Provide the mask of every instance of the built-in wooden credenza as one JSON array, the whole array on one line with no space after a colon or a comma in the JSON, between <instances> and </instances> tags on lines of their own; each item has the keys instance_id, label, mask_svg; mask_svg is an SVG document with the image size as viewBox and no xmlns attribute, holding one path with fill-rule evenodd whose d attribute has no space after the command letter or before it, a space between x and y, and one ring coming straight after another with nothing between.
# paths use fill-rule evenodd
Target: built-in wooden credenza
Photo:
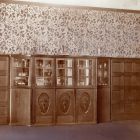
<instances>
[{"instance_id":1,"label":"built-in wooden credenza","mask_svg":"<svg viewBox=\"0 0 140 140\"><path fill-rule=\"evenodd\" d=\"M76 124L90 124L104 122L123 120L140 120L140 59L112 58L99 58L83 56L79 57L63 56L58 56L36 55L32 56L14 55L10 56L6 55L1 55L0 58L0 118L0 124L23 125L53 125Z\"/></svg>"}]
</instances>

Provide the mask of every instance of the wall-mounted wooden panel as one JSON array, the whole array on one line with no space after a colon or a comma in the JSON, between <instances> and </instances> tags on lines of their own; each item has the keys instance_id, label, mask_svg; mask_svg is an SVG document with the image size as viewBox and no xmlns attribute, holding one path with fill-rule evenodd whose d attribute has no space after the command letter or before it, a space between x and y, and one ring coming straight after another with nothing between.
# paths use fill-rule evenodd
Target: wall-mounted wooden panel
<instances>
[{"instance_id":1,"label":"wall-mounted wooden panel","mask_svg":"<svg viewBox=\"0 0 140 140\"><path fill-rule=\"evenodd\" d=\"M81 124L82 123L96 123L96 102L97 104L96 95L96 89L77 89L76 92L76 122Z\"/></svg>"},{"instance_id":2,"label":"wall-mounted wooden panel","mask_svg":"<svg viewBox=\"0 0 140 140\"><path fill-rule=\"evenodd\" d=\"M54 124L55 103L55 90L53 89L36 89L34 95L35 93L35 109L34 107L35 111L35 124L38 125L49 125Z\"/></svg>"},{"instance_id":3,"label":"wall-mounted wooden panel","mask_svg":"<svg viewBox=\"0 0 140 140\"><path fill-rule=\"evenodd\" d=\"M111 120L136 120L136 119L140 120L140 96L139 92L140 90L139 86L140 76L139 70L140 66L140 61L139 61L135 59L113 59L112 61L111 68L112 66L111 81ZM113 66L116 66L116 62L117 62L118 68ZM116 68L117 70L117 71L115 70ZM118 70L119 67L119 72ZM121 68L122 66L122 70Z\"/></svg>"},{"instance_id":4,"label":"wall-mounted wooden panel","mask_svg":"<svg viewBox=\"0 0 140 140\"><path fill-rule=\"evenodd\" d=\"M74 90L72 89L56 89L56 124L64 124L75 123L75 101Z\"/></svg>"},{"instance_id":5,"label":"wall-mounted wooden panel","mask_svg":"<svg viewBox=\"0 0 140 140\"><path fill-rule=\"evenodd\" d=\"M5 55L1 56L0 57L0 124L8 124L9 122L9 95L10 91L9 86L10 88L9 82L10 84L9 79L10 81L9 75L10 71L9 70L9 56L3 56Z\"/></svg>"}]
</instances>

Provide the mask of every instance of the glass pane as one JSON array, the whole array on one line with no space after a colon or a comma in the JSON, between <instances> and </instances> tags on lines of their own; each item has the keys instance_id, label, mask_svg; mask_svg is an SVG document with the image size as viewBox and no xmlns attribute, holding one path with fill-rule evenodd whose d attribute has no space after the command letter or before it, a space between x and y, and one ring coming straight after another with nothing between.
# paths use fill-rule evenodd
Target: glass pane
<instances>
[{"instance_id":1,"label":"glass pane","mask_svg":"<svg viewBox=\"0 0 140 140\"><path fill-rule=\"evenodd\" d=\"M15 76L29 76L29 69L27 68L17 68L13 71L15 71Z\"/></svg>"},{"instance_id":2,"label":"glass pane","mask_svg":"<svg viewBox=\"0 0 140 140\"><path fill-rule=\"evenodd\" d=\"M52 69L48 69L44 70L44 77L51 77L52 75Z\"/></svg>"},{"instance_id":3,"label":"glass pane","mask_svg":"<svg viewBox=\"0 0 140 140\"><path fill-rule=\"evenodd\" d=\"M49 68L52 67L52 60L45 60L45 65L44 63L45 68Z\"/></svg>"},{"instance_id":4,"label":"glass pane","mask_svg":"<svg viewBox=\"0 0 140 140\"><path fill-rule=\"evenodd\" d=\"M64 77L65 75L65 69L58 69L58 71L57 76Z\"/></svg>"},{"instance_id":5,"label":"glass pane","mask_svg":"<svg viewBox=\"0 0 140 140\"><path fill-rule=\"evenodd\" d=\"M85 61L83 60L79 60L79 67L85 67Z\"/></svg>"},{"instance_id":6,"label":"glass pane","mask_svg":"<svg viewBox=\"0 0 140 140\"><path fill-rule=\"evenodd\" d=\"M108 83L108 62L100 62L98 65L98 85L107 85Z\"/></svg>"},{"instance_id":7,"label":"glass pane","mask_svg":"<svg viewBox=\"0 0 140 140\"><path fill-rule=\"evenodd\" d=\"M36 69L36 76L42 77L43 75L43 69Z\"/></svg>"},{"instance_id":8,"label":"glass pane","mask_svg":"<svg viewBox=\"0 0 140 140\"><path fill-rule=\"evenodd\" d=\"M89 77L85 78L85 85L88 86L89 84Z\"/></svg>"},{"instance_id":9,"label":"glass pane","mask_svg":"<svg viewBox=\"0 0 140 140\"><path fill-rule=\"evenodd\" d=\"M72 86L72 78L67 78L67 84L68 86Z\"/></svg>"},{"instance_id":10,"label":"glass pane","mask_svg":"<svg viewBox=\"0 0 140 140\"><path fill-rule=\"evenodd\" d=\"M57 63L57 67L60 68L64 68L65 66L65 60L58 60Z\"/></svg>"},{"instance_id":11,"label":"glass pane","mask_svg":"<svg viewBox=\"0 0 140 140\"><path fill-rule=\"evenodd\" d=\"M15 77L14 81L14 85L17 85L15 86L20 85L28 85L28 77Z\"/></svg>"},{"instance_id":12,"label":"glass pane","mask_svg":"<svg viewBox=\"0 0 140 140\"><path fill-rule=\"evenodd\" d=\"M64 78L61 78L57 77L57 85L62 86L66 85L65 84L65 82Z\"/></svg>"},{"instance_id":13,"label":"glass pane","mask_svg":"<svg viewBox=\"0 0 140 140\"><path fill-rule=\"evenodd\" d=\"M72 67L72 59L68 59L67 62L67 67Z\"/></svg>"},{"instance_id":14,"label":"glass pane","mask_svg":"<svg viewBox=\"0 0 140 140\"><path fill-rule=\"evenodd\" d=\"M50 78L45 78L44 81L44 85L48 85L46 86L52 85L52 79Z\"/></svg>"},{"instance_id":15,"label":"glass pane","mask_svg":"<svg viewBox=\"0 0 140 140\"><path fill-rule=\"evenodd\" d=\"M39 86L43 86L44 84L44 78L42 77L43 78L38 78L37 76L36 81L36 85Z\"/></svg>"},{"instance_id":16,"label":"glass pane","mask_svg":"<svg viewBox=\"0 0 140 140\"><path fill-rule=\"evenodd\" d=\"M82 78L80 77L85 77L86 75L86 70L84 69L79 69L79 77Z\"/></svg>"},{"instance_id":17,"label":"glass pane","mask_svg":"<svg viewBox=\"0 0 140 140\"><path fill-rule=\"evenodd\" d=\"M36 65L37 67L41 67L42 69L43 65L43 60L36 60Z\"/></svg>"},{"instance_id":18,"label":"glass pane","mask_svg":"<svg viewBox=\"0 0 140 140\"><path fill-rule=\"evenodd\" d=\"M89 69L86 69L85 71L85 75L88 76L89 76Z\"/></svg>"},{"instance_id":19,"label":"glass pane","mask_svg":"<svg viewBox=\"0 0 140 140\"><path fill-rule=\"evenodd\" d=\"M67 76L72 76L72 69L67 69Z\"/></svg>"},{"instance_id":20,"label":"glass pane","mask_svg":"<svg viewBox=\"0 0 140 140\"><path fill-rule=\"evenodd\" d=\"M29 67L29 61L31 60L27 59L16 59L15 57L14 62L14 67Z\"/></svg>"}]
</instances>

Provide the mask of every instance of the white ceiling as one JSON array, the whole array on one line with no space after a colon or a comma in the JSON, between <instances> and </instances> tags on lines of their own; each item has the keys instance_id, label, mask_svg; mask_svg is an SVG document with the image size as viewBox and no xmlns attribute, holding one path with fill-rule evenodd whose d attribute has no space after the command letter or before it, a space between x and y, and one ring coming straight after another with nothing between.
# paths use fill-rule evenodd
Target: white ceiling
<instances>
[{"instance_id":1,"label":"white ceiling","mask_svg":"<svg viewBox=\"0 0 140 140\"><path fill-rule=\"evenodd\" d=\"M42 3L57 4L70 5L85 6L99 7L110 8L125 9L140 10L140 0L13 0L16 1L23 1L38 2Z\"/></svg>"}]
</instances>

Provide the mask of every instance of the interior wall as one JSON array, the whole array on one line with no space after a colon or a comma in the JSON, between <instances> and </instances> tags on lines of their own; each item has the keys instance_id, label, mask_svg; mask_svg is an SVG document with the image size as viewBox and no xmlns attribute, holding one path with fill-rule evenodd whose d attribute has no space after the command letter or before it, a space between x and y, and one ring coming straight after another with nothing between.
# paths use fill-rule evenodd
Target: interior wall
<instances>
[{"instance_id":1,"label":"interior wall","mask_svg":"<svg viewBox=\"0 0 140 140\"><path fill-rule=\"evenodd\" d=\"M0 15L2 15L0 18L0 52L7 54L19 53L26 54L47 54L52 55L57 54L80 55L102 56L115 57L140 57L140 12L124 11L109 10L92 8L93 9L81 8L69 8L42 6L38 6L25 4L11 3L0 3Z\"/></svg>"}]
</instances>

